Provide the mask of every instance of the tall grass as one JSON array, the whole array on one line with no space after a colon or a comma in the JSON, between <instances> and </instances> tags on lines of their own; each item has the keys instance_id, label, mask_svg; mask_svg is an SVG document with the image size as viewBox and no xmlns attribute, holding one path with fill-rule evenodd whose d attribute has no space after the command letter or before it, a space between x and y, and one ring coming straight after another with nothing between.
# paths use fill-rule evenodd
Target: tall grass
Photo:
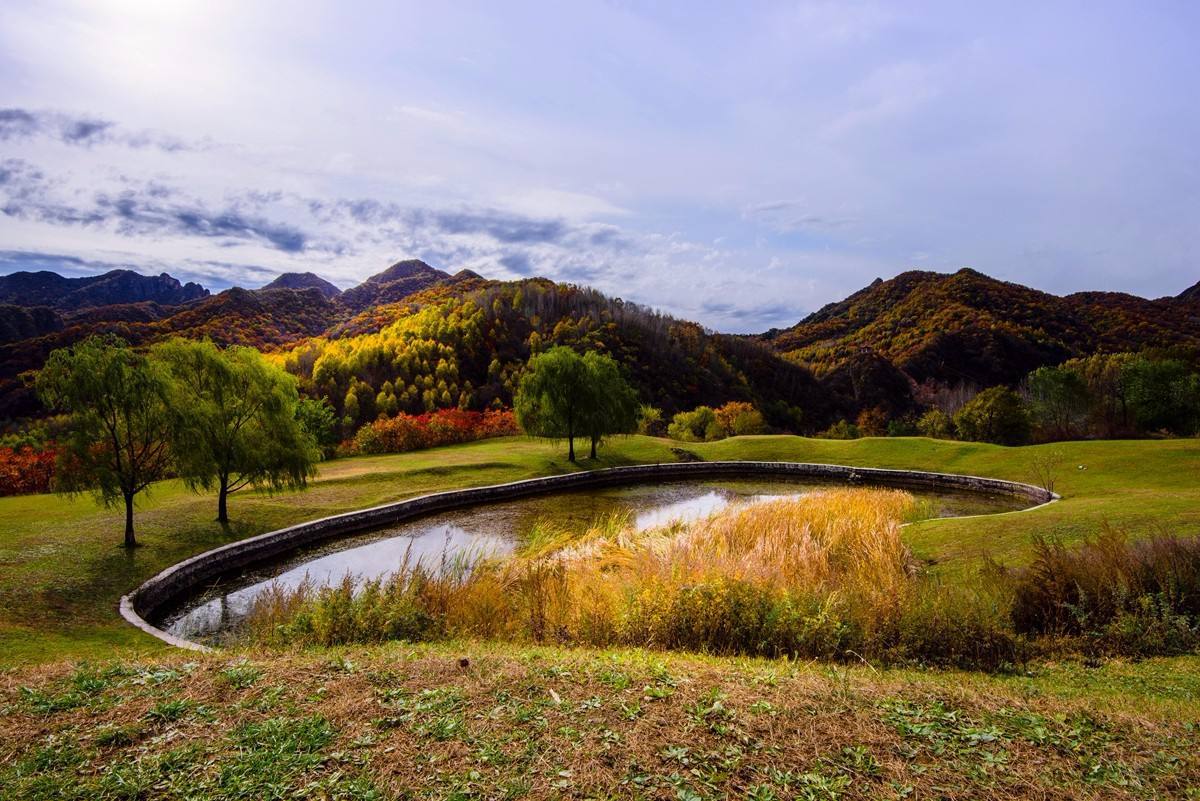
<instances>
[{"instance_id":1,"label":"tall grass","mask_svg":"<svg viewBox=\"0 0 1200 801\"><path fill-rule=\"evenodd\" d=\"M1200 645L1200 537L1174 537L1163 535L1131 542L1122 532L1109 530L1073 548L1045 539L1036 540L1034 562L1017 574L1011 618L1017 632L1075 638L1088 650L1137 656L1190 651Z\"/></svg>"},{"instance_id":2,"label":"tall grass","mask_svg":"<svg viewBox=\"0 0 1200 801\"><path fill-rule=\"evenodd\" d=\"M613 517L579 534L538 524L515 555L502 560L479 557L436 569L406 564L388 579L359 586L348 578L338 586L264 593L249 618L249 632L256 640L329 644L394 638L427 639L450 635L605 646L622 645L797 657L905 659L991 666L1017 658L1016 646L1002 629L1007 608L921 581L917 565L900 536L900 523L918 512L917 502L906 492L874 489L839 489L729 509L701 521L639 532L625 518Z\"/></svg>"},{"instance_id":3,"label":"tall grass","mask_svg":"<svg viewBox=\"0 0 1200 801\"><path fill-rule=\"evenodd\" d=\"M603 646L628 645L722 653L913 662L993 669L1020 663L1033 652L1069 648L1134 655L1182 652L1200 645L1200 538L1159 538L1131 543L1112 532L1073 548L1041 540L1032 565L1014 572L992 565L967 581L951 583L923 573L900 537L900 524L920 511L911 495L895 490L839 489L729 509L700 521L638 532L625 517L612 517L579 534L539 523L514 555L503 559L464 555L435 566L405 564L391 577L359 585L348 577L338 586L272 590L260 597L247 622L247 634L258 642L331 644L388 639L416 640L460 636Z\"/></svg>"}]
</instances>

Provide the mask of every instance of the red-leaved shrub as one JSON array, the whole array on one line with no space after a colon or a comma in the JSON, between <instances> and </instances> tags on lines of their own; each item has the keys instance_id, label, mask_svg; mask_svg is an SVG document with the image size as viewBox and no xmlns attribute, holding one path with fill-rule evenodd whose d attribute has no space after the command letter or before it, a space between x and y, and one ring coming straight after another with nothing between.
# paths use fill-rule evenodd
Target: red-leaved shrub
<instances>
[{"instance_id":1,"label":"red-leaved shrub","mask_svg":"<svg viewBox=\"0 0 1200 801\"><path fill-rule=\"evenodd\" d=\"M378 420L358 430L348 450L353 453L369 454L406 452L426 448L514 434L518 431L512 410L466 411L455 409L443 409L420 415L399 414L393 417Z\"/></svg>"},{"instance_id":2,"label":"red-leaved shrub","mask_svg":"<svg viewBox=\"0 0 1200 801\"><path fill-rule=\"evenodd\" d=\"M53 472L57 453L54 449L36 450L28 446L23 446L16 449L8 447L0 448L0 496L49 492Z\"/></svg>"}]
</instances>

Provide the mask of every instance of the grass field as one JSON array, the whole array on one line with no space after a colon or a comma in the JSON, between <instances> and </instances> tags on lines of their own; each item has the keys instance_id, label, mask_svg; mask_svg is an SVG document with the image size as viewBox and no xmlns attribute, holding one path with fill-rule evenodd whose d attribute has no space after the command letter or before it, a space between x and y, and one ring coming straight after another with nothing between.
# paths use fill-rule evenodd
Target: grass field
<instances>
[{"instance_id":1,"label":"grass field","mask_svg":"<svg viewBox=\"0 0 1200 801\"><path fill-rule=\"evenodd\" d=\"M571 470L560 449L518 437L410 454L330 461L306 493L233 497L229 530L214 524L215 502L166 481L138 509L140 548L129 554L120 547L121 513L48 495L0 499L0 722L0 797L372 797L537 797L974 798L1200 798L1200 657L1037 665L1015 675L888 669L650 653L521 647L474 642L284 653L225 653L200 657L171 651L119 621L118 596L170 563L219 544L298 521L445 488L492 483ZM707 459L776 459L933 470L1028 480L1038 450L1063 453L1056 487L1063 501L1034 511L968 519L924 521L903 531L915 553L952 581L968 576L985 556L1013 565L1026 559L1035 533L1074 540L1111 525L1135 534L1200 532L1200 441L1079 442L1017 449L922 439L813 440L791 437L745 437L686 447ZM600 466L674 460L667 441L632 436L603 448Z\"/></svg>"},{"instance_id":2,"label":"grass field","mask_svg":"<svg viewBox=\"0 0 1200 801\"><path fill-rule=\"evenodd\" d=\"M118 597L156 572L190 555L224 543L308 519L447 488L494 483L591 467L587 459L572 467L558 447L521 438L506 438L409 454L353 458L325 463L308 491L271 496L237 495L230 501L232 522L227 531L215 522L215 499L190 493L176 481L158 484L138 509L137 522L142 547L129 554L120 546L121 512L97 507L91 500L43 496L0 498L0 665L159 651L158 642L123 624L117 613ZM951 576L986 556L1015 564L1023 559L1034 534L1052 534L1070 541L1110 524L1138 534L1161 530L1176 532L1200 531L1200 442L1193 440L1089 442L1020 448L909 438L838 441L785 437L743 437L687 447L707 459L773 459L947 471L1029 481L1032 458L1039 449L1063 452L1057 487L1064 501L1032 512L958 520L932 520L908 527L904 534L917 555ZM602 448L599 466L675 460L667 440L630 436Z\"/></svg>"}]
</instances>

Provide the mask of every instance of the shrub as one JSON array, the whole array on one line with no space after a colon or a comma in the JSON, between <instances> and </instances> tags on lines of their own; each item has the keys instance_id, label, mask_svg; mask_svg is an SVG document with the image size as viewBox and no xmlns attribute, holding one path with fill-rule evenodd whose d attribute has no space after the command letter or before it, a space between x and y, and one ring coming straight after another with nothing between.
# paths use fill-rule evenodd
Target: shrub
<instances>
[{"instance_id":1,"label":"shrub","mask_svg":"<svg viewBox=\"0 0 1200 801\"><path fill-rule=\"evenodd\" d=\"M817 435L819 438L844 440L856 439L860 437L860 433L857 426L844 419L835 423L823 432Z\"/></svg>"},{"instance_id":2,"label":"shrub","mask_svg":"<svg viewBox=\"0 0 1200 801\"><path fill-rule=\"evenodd\" d=\"M1108 531L1071 549L1057 541L1039 539L1035 544L1035 559L1017 575L1011 614L1016 632L1082 637L1090 649L1133 655L1183 652L1200 644L1200 537L1159 537L1131 542L1120 532Z\"/></svg>"},{"instance_id":3,"label":"shrub","mask_svg":"<svg viewBox=\"0 0 1200 801\"><path fill-rule=\"evenodd\" d=\"M733 436L761 434L766 432L766 424L762 414L750 403L736 401L727 403L713 411L724 436Z\"/></svg>"},{"instance_id":4,"label":"shrub","mask_svg":"<svg viewBox=\"0 0 1200 801\"><path fill-rule=\"evenodd\" d=\"M763 415L751 403L732 401L716 409L705 406L698 407L690 412L683 412L676 414L667 430L668 436L674 439L693 442L718 440L728 436L761 434L766 432L767 426Z\"/></svg>"},{"instance_id":5,"label":"shrub","mask_svg":"<svg viewBox=\"0 0 1200 801\"><path fill-rule=\"evenodd\" d=\"M29 446L21 446L17 448L0 447L0 496L50 492L57 453L53 446L43 450L35 449Z\"/></svg>"},{"instance_id":6,"label":"shrub","mask_svg":"<svg viewBox=\"0 0 1200 801\"><path fill-rule=\"evenodd\" d=\"M397 453L518 433L513 413L509 410L467 411L455 409L442 409L437 411L420 415L400 414L390 418L382 418L360 429L356 434L349 450L353 453L371 454L384 453Z\"/></svg>"},{"instance_id":7,"label":"shrub","mask_svg":"<svg viewBox=\"0 0 1200 801\"><path fill-rule=\"evenodd\" d=\"M887 433L888 423L888 416L885 410L879 406L869 409L864 409L858 416L855 424L861 436L882 436Z\"/></svg>"},{"instance_id":8,"label":"shrub","mask_svg":"<svg viewBox=\"0 0 1200 801\"><path fill-rule=\"evenodd\" d=\"M668 436L673 439L689 442L709 441L722 438L723 434L713 409L707 406L700 406L690 412L682 412L675 414L668 428Z\"/></svg>"},{"instance_id":9,"label":"shrub","mask_svg":"<svg viewBox=\"0 0 1200 801\"><path fill-rule=\"evenodd\" d=\"M639 410L638 433L649 436L660 437L667 435L667 425L661 409L648 405L642 405Z\"/></svg>"},{"instance_id":10,"label":"shrub","mask_svg":"<svg viewBox=\"0 0 1200 801\"><path fill-rule=\"evenodd\" d=\"M918 432L923 436L939 439L951 439L954 435L953 420L943 411L937 408L928 410L917 422L916 427Z\"/></svg>"},{"instance_id":11,"label":"shrub","mask_svg":"<svg viewBox=\"0 0 1200 801\"><path fill-rule=\"evenodd\" d=\"M960 409L953 419L960 438L967 440L987 442L1004 445L1019 445L1028 441L1031 427L1029 413L1022 399L1013 391L1006 387L998 386L982 391Z\"/></svg>"}]
</instances>

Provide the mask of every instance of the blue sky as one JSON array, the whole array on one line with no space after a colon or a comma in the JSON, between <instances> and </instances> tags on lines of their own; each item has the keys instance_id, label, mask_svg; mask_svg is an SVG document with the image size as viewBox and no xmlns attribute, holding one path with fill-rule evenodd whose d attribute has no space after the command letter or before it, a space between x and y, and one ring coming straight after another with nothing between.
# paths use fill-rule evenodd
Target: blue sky
<instances>
[{"instance_id":1,"label":"blue sky","mask_svg":"<svg viewBox=\"0 0 1200 801\"><path fill-rule=\"evenodd\" d=\"M0 272L47 267L77 274L121 266L224 286L256 286L282 271L312 270L346 287L406 256L499 278L539 275L583 283L731 332L783 325L870 282L911 268L952 271L965 266L1058 293L1104 288L1154 297L1178 292L1200 279L1200 5L1192 3L547 3L300 3L143 0L7 1L0 8Z\"/></svg>"}]
</instances>

